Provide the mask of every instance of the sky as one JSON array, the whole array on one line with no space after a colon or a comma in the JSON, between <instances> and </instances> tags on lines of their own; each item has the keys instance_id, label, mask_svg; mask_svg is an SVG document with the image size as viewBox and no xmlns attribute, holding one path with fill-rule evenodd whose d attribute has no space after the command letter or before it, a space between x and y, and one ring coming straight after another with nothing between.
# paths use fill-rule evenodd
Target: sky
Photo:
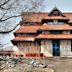
<instances>
[{"instance_id":1,"label":"sky","mask_svg":"<svg viewBox=\"0 0 72 72\"><path fill-rule=\"evenodd\" d=\"M44 0L44 4L43 2L44 7L44 11L50 12L48 11L50 11L56 6L60 11L65 12L72 12L72 0Z\"/></svg>"}]
</instances>

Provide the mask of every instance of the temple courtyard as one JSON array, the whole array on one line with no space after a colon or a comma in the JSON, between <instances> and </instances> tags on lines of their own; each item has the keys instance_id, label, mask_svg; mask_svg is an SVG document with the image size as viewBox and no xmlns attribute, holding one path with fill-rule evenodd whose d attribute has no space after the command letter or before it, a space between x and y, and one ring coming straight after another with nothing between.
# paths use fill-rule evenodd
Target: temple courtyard
<instances>
[{"instance_id":1,"label":"temple courtyard","mask_svg":"<svg viewBox=\"0 0 72 72\"><path fill-rule=\"evenodd\" d=\"M20 63L18 64L13 68L10 67L1 69L0 72L72 72L72 58L60 57L51 57L53 58L48 58L36 59L37 62L47 65L47 67L46 68L38 67L32 67L32 65L29 65L23 62L24 63Z\"/></svg>"},{"instance_id":2,"label":"temple courtyard","mask_svg":"<svg viewBox=\"0 0 72 72\"><path fill-rule=\"evenodd\" d=\"M72 58L68 58L64 57L63 58L57 57L53 58L47 58L45 61L45 63L49 65L49 68L50 66L53 70L54 68L54 72L72 72Z\"/></svg>"}]
</instances>

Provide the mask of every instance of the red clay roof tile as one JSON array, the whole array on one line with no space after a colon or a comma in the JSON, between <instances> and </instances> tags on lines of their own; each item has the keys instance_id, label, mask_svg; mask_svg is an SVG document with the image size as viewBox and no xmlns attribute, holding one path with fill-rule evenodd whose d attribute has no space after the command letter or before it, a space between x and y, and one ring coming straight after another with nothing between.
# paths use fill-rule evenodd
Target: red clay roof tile
<instances>
[{"instance_id":1,"label":"red clay roof tile","mask_svg":"<svg viewBox=\"0 0 72 72\"><path fill-rule=\"evenodd\" d=\"M34 37L30 37L18 36L19 37L15 37L12 41L34 41L36 39Z\"/></svg>"},{"instance_id":2,"label":"red clay roof tile","mask_svg":"<svg viewBox=\"0 0 72 72\"><path fill-rule=\"evenodd\" d=\"M37 31L40 27L41 26L23 26L17 30L16 33L36 33Z\"/></svg>"},{"instance_id":3,"label":"red clay roof tile","mask_svg":"<svg viewBox=\"0 0 72 72\"><path fill-rule=\"evenodd\" d=\"M72 30L72 26L68 24L58 25L51 25L45 24L39 28L41 29L39 30Z\"/></svg>"},{"instance_id":4,"label":"red clay roof tile","mask_svg":"<svg viewBox=\"0 0 72 72\"><path fill-rule=\"evenodd\" d=\"M72 39L72 34L39 34L41 35L37 36L37 39Z\"/></svg>"},{"instance_id":5,"label":"red clay roof tile","mask_svg":"<svg viewBox=\"0 0 72 72\"><path fill-rule=\"evenodd\" d=\"M37 33L38 30L72 30L72 26L68 24L58 25L51 25L45 24L41 26L23 26L16 31L15 33Z\"/></svg>"},{"instance_id":6,"label":"red clay roof tile","mask_svg":"<svg viewBox=\"0 0 72 72\"><path fill-rule=\"evenodd\" d=\"M33 12L35 13L29 12L29 14L27 15L22 16L22 19L27 21L30 22L41 22L42 19L45 19L49 17L47 12ZM63 13L65 15L63 16L67 16L64 18L70 19L71 22L72 20L72 13L65 13L67 12ZM24 13L25 13L25 12L24 11ZM61 17L60 16L60 18L61 18Z\"/></svg>"},{"instance_id":7,"label":"red clay roof tile","mask_svg":"<svg viewBox=\"0 0 72 72\"><path fill-rule=\"evenodd\" d=\"M50 16L43 18L45 19L50 19L48 20L52 19L56 19L65 20L70 20L66 17L58 16L51 16L49 17Z\"/></svg>"}]
</instances>

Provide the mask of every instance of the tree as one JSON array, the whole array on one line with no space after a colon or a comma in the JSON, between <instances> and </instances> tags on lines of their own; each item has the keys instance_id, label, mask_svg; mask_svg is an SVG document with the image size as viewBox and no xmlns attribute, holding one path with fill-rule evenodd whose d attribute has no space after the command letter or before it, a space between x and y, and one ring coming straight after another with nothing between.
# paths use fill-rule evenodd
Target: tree
<instances>
[{"instance_id":1,"label":"tree","mask_svg":"<svg viewBox=\"0 0 72 72\"><path fill-rule=\"evenodd\" d=\"M20 20L21 13L25 11L25 12L32 11L39 11L41 9L43 0L0 0L0 32L3 32L11 30L15 27L16 27L16 26L21 19Z\"/></svg>"},{"instance_id":2,"label":"tree","mask_svg":"<svg viewBox=\"0 0 72 72\"><path fill-rule=\"evenodd\" d=\"M37 11L41 10L42 6L42 4L43 0L0 0L0 47L7 44L8 43L10 43L10 40L13 38L13 30L16 28L19 23L20 20L21 22L21 17L20 17L22 13L22 12L26 11L24 12L33 11ZM9 31L12 31L12 32L6 33L4 33Z\"/></svg>"}]
</instances>

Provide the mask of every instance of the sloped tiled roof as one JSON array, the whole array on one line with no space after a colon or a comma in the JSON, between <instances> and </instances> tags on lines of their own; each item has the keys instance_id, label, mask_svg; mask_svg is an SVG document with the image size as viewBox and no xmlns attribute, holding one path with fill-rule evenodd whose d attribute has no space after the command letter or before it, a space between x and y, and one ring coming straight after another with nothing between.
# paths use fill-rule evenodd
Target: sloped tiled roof
<instances>
[{"instance_id":1,"label":"sloped tiled roof","mask_svg":"<svg viewBox=\"0 0 72 72\"><path fill-rule=\"evenodd\" d=\"M29 15L26 15L22 16L22 19L28 22L41 22L42 18L43 19L49 18L48 14L50 13L44 12L29 12L28 11ZM67 17L65 18L70 19L70 22L72 22L72 13L63 12L65 13L62 14L66 17L63 18Z\"/></svg>"},{"instance_id":2,"label":"sloped tiled roof","mask_svg":"<svg viewBox=\"0 0 72 72\"><path fill-rule=\"evenodd\" d=\"M15 33L37 33L38 30L72 30L72 26L68 24L58 25L53 25L43 24L45 25L37 26L23 26L16 31Z\"/></svg>"},{"instance_id":3,"label":"sloped tiled roof","mask_svg":"<svg viewBox=\"0 0 72 72\"><path fill-rule=\"evenodd\" d=\"M18 29L15 33L37 33L37 31L41 30L39 31L44 30L72 30L72 25L65 23L61 25L49 25L46 23L45 23L41 25L36 24L38 25L33 25L29 26L31 25L25 26L23 26ZM53 16L49 17L48 14L49 13L32 13L28 15L28 17L25 16L23 16L22 19L24 18L25 20L25 17L26 17L27 20L24 21L31 22L41 22L43 18L44 19L63 19L66 20L64 19L68 20L70 19L71 22L72 20L72 13L63 13L64 16L63 17L61 16L55 16L51 17ZM15 37L12 41L34 41L36 39L72 39L72 34L39 34L39 35L35 37L31 37L30 35L30 37L20 36ZM68 15L69 15L69 16L68 17Z\"/></svg>"},{"instance_id":4,"label":"sloped tiled roof","mask_svg":"<svg viewBox=\"0 0 72 72\"><path fill-rule=\"evenodd\" d=\"M11 41L34 41L36 39L33 37L26 37L22 36L18 36L16 37Z\"/></svg>"},{"instance_id":5,"label":"sloped tiled roof","mask_svg":"<svg viewBox=\"0 0 72 72\"><path fill-rule=\"evenodd\" d=\"M41 26L23 26L17 30L16 33L36 33L37 31L40 27Z\"/></svg>"},{"instance_id":6,"label":"sloped tiled roof","mask_svg":"<svg viewBox=\"0 0 72 72\"><path fill-rule=\"evenodd\" d=\"M41 35L37 36L37 39L72 39L72 34L39 34Z\"/></svg>"},{"instance_id":7,"label":"sloped tiled roof","mask_svg":"<svg viewBox=\"0 0 72 72\"><path fill-rule=\"evenodd\" d=\"M26 15L24 14L24 17L23 15L22 17L23 21L30 22L41 22L43 18L44 19L49 18L48 14L50 13L46 12L28 12L30 14ZM70 19L69 22L72 22L72 12L64 12L63 15L66 16L67 19ZM0 31L0 33L5 33L13 31L17 26L17 24L13 29L6 31ZM24 12L25 13L27 12ZM53 18L54 18L54 17L53 16ZM55 18L56 18L56 17L55 16ZM63 19L64 19L64 18L63 17Z\"/></svg>"},{"instance_id":8,"label":"sloped tiled roof","mask_svg":"<svg viewBox=\"0 0 72 72\"><path fill-rule=\"evenodd\" d=\"M35 39L72 39L72 34L39 34L38 36L34 37L30 37L18 36L13 39L12 42L17 41L35 41Z\"/></svg>"},{"instance_id":9,"label":"sloped tiled roof","mask_svg":"<svg viewBox=\"0 0 72 72\"><path fill-rule=\"evenodd\" d=\"M53 19L56 20L54 19L63 20L70 20L66 17L58 16L51 16L49 17L50 16L43 18L45 19L49 19L49 20Z\"/></svg>"},{"instance_id":10,"label":"sloped tiled roof","mask_svg":"<svg viewBox=\"0 0 72 72\"><path fill-rule=\"evenodd\" d=\"M56 25L51 25L45 24L41 26L40 29L41 30L72 30L72 26L68 24Z\"/></svg>"},{"instance_id":11,"label":"sloped tiled roof","mask_svg":"<svg viewBox=\"0 0 72 72\"><path fill-rule=\"evenodd\" d=\"M64 13L65 16L71 20L68 22L72 22L72 12L70 13Z\"/></svg>"}]
</instances>

